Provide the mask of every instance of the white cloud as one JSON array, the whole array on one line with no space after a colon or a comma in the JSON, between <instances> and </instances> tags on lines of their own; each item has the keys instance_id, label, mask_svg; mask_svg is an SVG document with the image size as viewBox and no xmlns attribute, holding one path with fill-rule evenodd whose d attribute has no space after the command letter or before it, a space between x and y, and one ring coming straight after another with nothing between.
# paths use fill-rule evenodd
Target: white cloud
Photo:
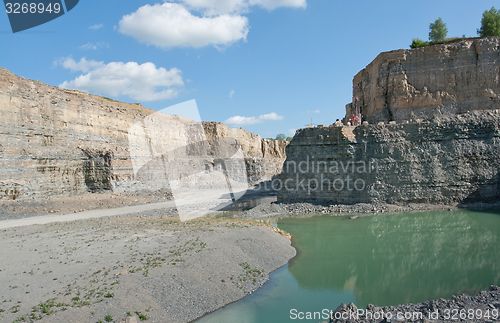
<instances>
[{"instance_id":1,"label":"white cloud","mask_svg":"<svg viewBox=\"0 0 500 323\"><path fill-rule=\"evenodd\" d=\"M255 117L245 117L237 115L238 116L235 116L231 117L223 122L224 123L233 126L239 126L250 125L255 124L263 122L262 121Z\"/></svg>"},{"instance_id":2,"label":"white cloud","mask_svg":"<svg viewBox=\"0 0 500 323\"><path fill-rule=\"evenodd\" d=\"M109 44L105 42L98 42L94 44L95 43L88 43L79 47L80 49L84 50L88 50L93 49L91 50L96 50L103 47L109 48Z\"/></svg>"},{"instance_id":3,"label":"white cloud","mask_svg":"<svg viewBox=\"0 0 500 323\"><path fill-rule=\"evenodd\" d=\"M229 98L232 98L235 92L234 90L231 90L229 94Z\"/></svg>"},{"instance_id":4,"label":"white cloud","mask_svg":"<svg viewBox=\"0 0 500 323\"><path fill-rule=\"evenodd\" d=\"M288 133L290 136L294 136L296 132L296 129L290 129L289 128Z\"/></svg>"},{"instance_id":5,"label":"white cloud","mask_svg":"<svg viewBox=\"0 0 500 323\"><path fill-rule=\"evenodd\" d=\"M101 23L102 24L96 24L89 27L89 29L96 30L97 30L104 27L105 26Z\"/></svg>"},{"instance_id":6,"label":"white cloud","mask_svg":"<svg viewBox=\"0 0 500 323\"><path fill-rule=\"evenodd\" d=\"M144 101L155 101L173 98L177 96L179 88L184 84L180 70L172 67L169 71L162 67L156 68L155 64L149 62L141 64L134 62L111 62L107 64L91 60L89 61L84 58L77 62L71 58L67 58L57 63L72 71L80 71L85 73L70 81L66 81L58 86L62 88L74 89L114 96L125 95L135 100Z\"/></svg>"},{"instance_id":7,"label":"white cloud","mask_svg":"<svg viewBox=\"0 0 500 323\"><path fill-rule=\"evenodd\" d=\"M228 119L224 121L224 123L233 126L242 126L255 124L262 123L266 121L272 121L281 120L285 118L282 116L277 115L276 113L272 112L273 113L257 116L259 117L247 117L239 116L239 115L231 117Z\"/></svg>"},{"instance_id":8,"label":"white cloud","mask_svg":"<svg viewBox=\"0 0 500 323\"><path fill-rule=\"evenodd\" d=\"M128 15L123 16L120 21L118 30L122 33L136 38L139 42L164 48L179 47L193 47L197 48L210 45L219 46L227 46L237 41L246 39L249 30L248 19L242 16L225 14L214 17L199 17L192 14L182 5L175 3L162 3L164 4L146 5L141 7L136 11Z\"/></svg>"},{"instance_id":9,"label":"white cloud","mask_svg":"<svg viewBox=\"0 0 500 323\"><path fill-rule=\"evenodd\" d=\"M67 58L59 60L60 61L55 63L61 65L65 68L70 69L72 73L73 72L80 71L85 73L92 69L96 69L101 67L104 66L104 62L98 62L93 60L89 61L84 57L82 58L81 58L79 62L77 62L73 59L71 58Z\"/></svg>"},{"instance_id":10,"label":"white cloud","mask_svg":"<svg viewBox=\"0 0 500 323\"><path fill-rule=\"evenodd\" d=\"M320 113L320 110L314 110L313 113Z\"/></svg>"},{"instance_id":11,"label":"white cloud","mask_svg":"<svg viewBox=\"0 0 500 323\"><path fill-rule=\"evenodd\" d=\"M307 0L220 0L216 1L212 0L179 0L189 8L203 12L204 15L211 16L222 14L241 14L250 11L250 6L257 6L262 7L268 10L273 10L279 7L283 7L306 8L307 4Z\"/></svg>"},{"instance_id":12,"label":"white cloud","mask_svg":"<svg viewBox=\"0 0 500 323\"><path fill-rule=\"evenodd\" d=\"M277 115L276 113L272 112L273 113L262 115L261 115L258 117L262 120L281 120L285 118L282 116Z\"/></svg>"}]
</instances>

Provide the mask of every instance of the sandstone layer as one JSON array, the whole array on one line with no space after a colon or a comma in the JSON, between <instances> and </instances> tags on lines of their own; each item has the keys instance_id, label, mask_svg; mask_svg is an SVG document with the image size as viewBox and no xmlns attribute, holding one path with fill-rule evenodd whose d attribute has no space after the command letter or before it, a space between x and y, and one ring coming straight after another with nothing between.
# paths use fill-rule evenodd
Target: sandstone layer
<instances>
[{"instance_id":1,"label":"sandstone layer","mask_svg":"<svg viewBox=\"0 0 500 323\"><path fill-rule=\"evenodd\" d=\"M364 69L353 78L353 103L347 104L345 123L354 113L354 104L357 104L364 119L371 123L380 122L424 119L436 115L459 114L474 110L500 109L500 38L472 39L408 50L404 49L381 53Z\"/></svg>"},{"instance_id":2,"label":"sandstone layer","mask_svg":"<svg viewBox=\"0 0 500 323\"><path fill-rule=\"evenodd\" d=\"M231 176L234 170L241 179L250 179L249 183L266 180L279 173L284 159L286 141L268 141L243 129L232 129L220 123L198 123L190 119L174 115L167 115L145 108L139 104L127 104L77 91L66 90L16 76L8 71L0 68L0 109L2 117L0 121L0 200L10 200L43 199L60 196L76 196L88 192L112 191L119 193L149 194L153 192L168 195L171 181L193 175L192 185L209 185L213 178L213 171L222 168ZM233 155L238 153L240 158L229 159Z\"/></svg>"},{"instance_id":3,"label":"sandstone layer","mask_svg":"<svg viewBox=\"0 0 500 323\"><path fill-rule=\"evenodd\" d=\"M500 109L491 111L474 111L467 114L454 116L436 116L427 121L402 124L363 125L356 127L328 127L300 129L286 150L287 158L284 164L280 182L281 188L278 192L278 201L287 202L305 201L336 204L375 203L405 204L410 203L451 204L481 202L490 203L500 200Z\"/></svg>"}]
</instances>

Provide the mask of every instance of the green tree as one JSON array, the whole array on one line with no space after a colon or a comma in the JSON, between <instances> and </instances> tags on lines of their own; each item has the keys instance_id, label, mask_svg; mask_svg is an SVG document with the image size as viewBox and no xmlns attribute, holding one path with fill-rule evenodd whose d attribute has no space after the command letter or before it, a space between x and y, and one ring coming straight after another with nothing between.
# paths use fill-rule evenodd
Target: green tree
<instances>
[{"instance_id":1,"label":"green tree","mask_svg":"<svg viewBox=\"0 0 500 323\"><path fill-rule=\"evenodd\" d=\"M448 31L446 25L442 20L443 19L439 18L435 20L435 22L430 24L429 27L429 40L432 41L437 41L445 39Z\"/></svg>"},{"instance_id":2,"label":"green tree","mask_svg":"<svg viewBox=\"0 0 500 323\"><path fill-rule=\"evenodd\" d=\"M276 140L285 140L286 136L283 134L279 134L276 136Z\"/></svg>"},{"instance_id":3,"label":"green tree","mask_svg":"<svg viewBox=\"0 0 500 323\"><path fill-rule=\"evenodd\" d=\"M496 37L500 36L500 9L496 10L493 6L489 11L485 9L481 22L481 28L477 30L478 35L482 37Z\"/></svg>"},{"instance_id":4,"label":"green tree","mask_svg":"<svg viewBox=\"0 0 500 323\"><path fill-rule=\"evenodd\" d=\"M292 141L293 138L289 136L289 137L286 138L286 141L290 141L288 142Z\"/></svg>"}]
</instances>

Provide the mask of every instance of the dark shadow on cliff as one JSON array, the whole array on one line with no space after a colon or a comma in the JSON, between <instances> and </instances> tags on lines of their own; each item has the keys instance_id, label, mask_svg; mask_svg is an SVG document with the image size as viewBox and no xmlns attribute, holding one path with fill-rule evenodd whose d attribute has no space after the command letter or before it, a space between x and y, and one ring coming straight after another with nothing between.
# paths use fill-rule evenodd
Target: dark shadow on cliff
<instances>
[{"instance_id":1,"label":"dark shadow on cliff","mask_svg":"<svg viewBox=\"0 0 500 323\"><path fill-rule=\"evenodd\" d=\"M277 192L273 189L271 185L272 181L264 181L256 184L251 188L248 189L241 197L231 204L219 210L220 211L236 211L247 210L255 207L261 204L276 202L277 198Z\"/></svg>"},{"instance_id":2,"label":"dark shadow on cliff","mask_svg":"<svg viewBox=\"0 0 500 323\"><path fill-rule=\"evenodd\" d=\"M479 185L479 187L467 196L463 201L459 203L459 206L465 206L476 203L484 203L491 204L495 203L500 202L500 173L497 173L493 178Z\"/></svg>"}]
</instances>

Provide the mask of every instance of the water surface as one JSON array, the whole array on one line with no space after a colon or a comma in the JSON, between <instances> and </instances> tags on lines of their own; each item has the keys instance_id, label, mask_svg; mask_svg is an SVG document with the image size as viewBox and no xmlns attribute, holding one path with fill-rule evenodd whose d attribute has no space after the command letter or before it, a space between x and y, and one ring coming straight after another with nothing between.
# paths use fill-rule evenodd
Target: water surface
<instances>
[{"instance_id":1,"label":"water surface","mask_svg":"<svg viewBox=\"0 0 500 323\"><path fill-rule=\"evenodd\" d=\"M286 266L272 273L268 283L248 297L200 319L196 323L227 322L253 323L268 322L297 322L289 318L291 309L304 312L320 312L324 309L334 310L339 304L352 302L363 308L370 303L382 306L447 298L460 293L473 294L500 282L500 212L490 211L484 212L460 210L406 213L360 217L355 220L344 217L321 216L298 219L281 219L277 226L293 235L293 245L297 250L297 256ZM319 318L309 322L322 322Z\"/></svg>"}]
</instances>

